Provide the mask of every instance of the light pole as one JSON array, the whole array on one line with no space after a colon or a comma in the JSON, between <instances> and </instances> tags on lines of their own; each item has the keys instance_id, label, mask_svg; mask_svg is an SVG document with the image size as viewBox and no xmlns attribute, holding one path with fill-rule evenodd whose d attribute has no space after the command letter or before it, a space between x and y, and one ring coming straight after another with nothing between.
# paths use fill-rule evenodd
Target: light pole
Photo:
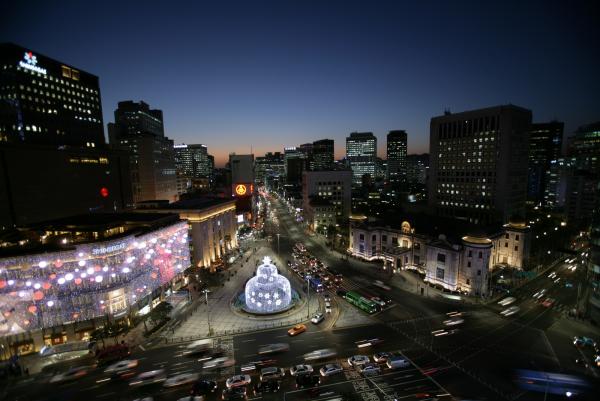
<instances>
[{"instance_id":1,"label":"light pole","mask_svg":"<svg viewBox=\"0 0 600 401\"><path fill-rule=\"evenodd\" d=\"M280 235L282 234L278 233L276 234L277 238L277 253L279 257L280 254Z\"/></svg>"},{"instance_id":2,"label":"light pole","mask_svg":"<svg viewBox=\"0 0 600 401\"><path fill-rule=\"evenodd\" d=\"M210 317L209 310L208 297L208 293L211 291L207 289L205 289L201 291L204 293L206 302L207 316L208 334L210 336L212 331L210 325Z\"/></svg>"},{"instance_id":3,"label":"light pole","mask_svg":"<svg viewBox=\"0 0 600 401\"><path fill-rule=\"evenodd\" d=\"M307 275L307 318L310 318L310 280L311 276L309 275Z\"/></svg>"}]
</instances>

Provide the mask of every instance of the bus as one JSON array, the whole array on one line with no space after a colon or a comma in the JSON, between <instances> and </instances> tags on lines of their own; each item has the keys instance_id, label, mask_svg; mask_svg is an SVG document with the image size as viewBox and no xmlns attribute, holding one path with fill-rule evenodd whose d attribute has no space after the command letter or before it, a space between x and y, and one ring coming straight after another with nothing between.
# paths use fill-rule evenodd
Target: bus
<instances>
[{"instance_id":1,"label":"bus","mask_svg":"<svg viewBox=\"0 0 600 401\"><path fill-rule=\"evenodd\" d=\"M576 376L565 374L521 369L516 371L515 381L518 386L525 390L554 394L570 397L573 396L578 396L591 390L588 382L583 379Z\"/></svg>"},{"instance_id":2,"label":"bus","mask_svg":"<svg viewBox=\"0 0 600 401\"><path fill-rule=\"evenodd\" d=\"M323 286L321 281L319 278L311 277L309 279L309 283L312 289L317 292L322 292L323 290Z\"/></svg>"},{"instance_id":3,"label":"bus","mask_svg":"<svg viewBox=\"0 0 600 401\"><path fill-rule=\"evenodd\" d=\"M347 291L343 297L350 303L355 306L364 311L370 314L377 312L378 308L376 303L368 299L353 291Z\"/></svg>"},{"instance_id":4,"label":"bus","mask_svg":"<svg viewBox=\"0 0 600 401\"><path fill-rule=\"evenodd\" d=\"M108 346L101 350L97 350L96 354L96 358L98 365L105 365L118 360L126 358L130 355L130 350L128 344L115 344L117 345Z\"/></svg>"}]
</instances>

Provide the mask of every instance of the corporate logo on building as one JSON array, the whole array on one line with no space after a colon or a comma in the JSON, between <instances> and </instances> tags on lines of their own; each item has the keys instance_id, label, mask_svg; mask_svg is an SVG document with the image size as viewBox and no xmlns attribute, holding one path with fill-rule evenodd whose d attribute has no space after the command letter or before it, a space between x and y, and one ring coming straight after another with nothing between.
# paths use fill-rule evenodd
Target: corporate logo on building
<instances>
[{"instance_id":1,"label":"corporate logo on building","mask_svg":"<svg viewBox=\"0 0 600 401\"><path fill-rule=\"evenodd\" d=\"M117 244L99 248L96 248L92 249L92 255L99 255L113 252L125 249L127 245L124 241L121 243Z\"/></svg>"},{"instance_id":2,"label":"corporate logo on building","mask_svg":"<svg viewBox=\"0 0 600 401\"><path fill-rule=\"evenodd\" d=\"M233 195L239 197L249 196L252 195L254 188L253 189L253 184L249 183L239 183L233 185Z\"/></svg>"},{"instance_id":3,"label":"corporate logo on building","mask_svg":"<svg viewBox=\"0 0 600 401\"><path fill-rule=\"evenodd\" d=\"M19 61L19 66L23 68L28 69L35 72L46 75L47 73L46 69L38 66L37 63L38 63L37 58L33 53L29 51L30 52L25 52L23 60Z\"/></svg>"}]
</instances>

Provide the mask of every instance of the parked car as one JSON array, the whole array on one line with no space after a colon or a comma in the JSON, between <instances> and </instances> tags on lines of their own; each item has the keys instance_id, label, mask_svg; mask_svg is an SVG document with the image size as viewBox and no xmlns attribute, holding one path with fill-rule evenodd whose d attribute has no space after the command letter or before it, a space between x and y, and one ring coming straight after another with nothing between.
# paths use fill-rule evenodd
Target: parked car
<instances>
[{"instance_id":1,"label":"parked car","mask_svg":"<svg viewBox=\"0 0 600 401\"><path fill-rule=\"evenodd\" d=\"M310 365L304 364L300 364L294 366L290 368L290 372L291 376L298 376L312 373L314 368Z\"/></svg>"},{"instance_id":2,"label":"parked car","mask_svg":"<svg viewBox=\"0 0 600 401\"><path fill-rule=\"evenodd\" d=\"M321 376L325 376L324 377L333 375L344 372L343 371L343 369L340 364L334 363L330 364L327 364L321 368L319 372L320 372Z\"/></svg>"},{"instance_id":3,"label":"parked car","mask_svg":"<svg viewBox=\"0 0 600 401\"><path fill-rule=\"evenodd\" d=\"M408 367L410 366L410 364L407 360L403 358L398 356L393 356L395 357L390 357L386 363L386 364L389 369L396 369Z\"/></svg>"},{"instance_id":4,"label":"parked car","mask_svg":"<svg viewBox=\"0 0 600 401\"><path fill-rule=\"evenodd\" d=\"M381 369L379 365L372 363L365 363L367 364L362 364L357 366L357 370L361 373L368 375L379 373L380 373Z\"/></svg>"},{"instance_id":5,"label":"parked car","mask_svg":"<svg viewBox=\"0 0 600 401\"><path fill-rule=\"evenodd\" d=\"M276 367L266 367L261 369L261 373L260 374L259 379L261 382L265 381L278 380L284 377L285 373L284 369Z\"/></svg>"},{"instance_id":6,"label":"parked car","mask_svg":"<svg viewBox=\"0 0 600 401\"><path fill-rule=\"evenodd\" d=\"M362 355L355 355L347 359L348 364L355 367L362 364L369 363L370 361L368 356Z\"/></svg>"},{"instance_id":7,"label":"parked car","mask_svg":"<svg viewBox=\"0 0 600 401\"><path fill-rule=\"evenodd\" d=\"M255 396L260 395L263 393L272 392L278 392L280 389L280 382L276 380L268 380L270 381L260 382L255 384L254 387L253 391Z\"/></svg>"},{"instance_id":8,"label":"parked car","mask_svg":"<svg viewBox=\"0 0 600 401\"><path fill-rule=\"evenodd\" d=\"M203 396L216 391L217 387L217 383L214 381L201 379L197 381L193 384L191 389L190 394L194 396Z\"/></svg>"},{"instance_id":9,"label":"parked car","mask_svg":"<svg viewBox=\"0 0 600 401\"><path fill-rule=\"evenodd\" d=\"M385 363L391 356L391 354L387 352L379 352L373 355L373 360L378 363Z\"/></svg>"},{"instance_id":10,"label":"parked car","mask_svg":"<svg viewBox=\"0 0 600 401\"><path fill-rule=\"evenodd\" d=\"M288 330L288 335L293 336L295 336L306 331L306 326L303 324L299 324L295 326Z\"/></svg>"},{"instance_id":11,"label":"parked car","mask_svg":"<svg viewBox=\"0 0 600 401\"><path fill-rule=\"evenodd\" d=\"M222 392L222 400L228 401L241 400L245 400L247 399L246 392L246 386L239 386L237 387L229 388L225 388Z\"/></svg>"},{"instance_id":12,"label":"parked car","mask_svg":"<svg viewBox=\"0 0 600 401\"><path fill-rule=\"evenodd\" d=\"M243 374L239 374L241 375L237 375L233 376L226 380L226 384L225 382L227 388L231 388L241 386L245 386L251 383L251 378L249 375Z\"/></svg>"},{"instance_id":13,"label":"parked car","mask_svg":"<svg viewBox=\"0 0 600 401\"><path fill-rule=\"evenodd\" d=\"M308 374L304 375L303 375L296 377L296 388L307 388L314 387L319 385L321 380L320 376Z\"/></svg>"}]
</instances>

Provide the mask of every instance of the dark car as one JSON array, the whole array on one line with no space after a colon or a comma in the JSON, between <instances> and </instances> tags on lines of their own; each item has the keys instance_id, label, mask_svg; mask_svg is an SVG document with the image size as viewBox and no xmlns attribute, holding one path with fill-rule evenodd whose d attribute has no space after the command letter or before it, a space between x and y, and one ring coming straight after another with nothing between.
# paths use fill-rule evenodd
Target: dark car
<instances>
[{"instance_id":1,"label":"dark car","mask_svg":"<svg viewBox=\"0 0 600 401\"><path fill-rule=\"evenodd\" d=\"M237 387L228 388L224 389L222 393L222 399L226 401L231 400L231 401L236 400L245 400L247 399L246 394L246 386L235 386Z\"/></svg>"},{"instance_id":2,"label":"dark car","mask_svg":"<svg viewBox=\"0 0 600 401\"><path fill-rule=\"evenodd\" d=\"M342 289L338 289L336 292L337 295L342 297L346 295L347 291L346 291Z\"/></svg>"},{"instance_id":3,"label":"dark car","mask_svg":"<svg viewBox=\"0 0 600 401\"><path fill-rule=\"evenodd\" d=\"M321 380L319 376L314 375L310 375L306 374L308 375L301 375L296 377L296 388L309 388L314 387L319 385Z\"/></svg>"},{"instance_id":4,"label":"dark car","mask_svg":"<svg viewBox=\"0 0 600 401\"><path fill-rule=\"evenodd\" d=\"M263 393L270 392L278 392L280 388L280 384L281 383L276 380L268 380L270 381L260 382L254 385L254 395L259 395Z\"/></svg>"},{"instance_id":5,"label":"dark car","mask_svg":"<svg viewBox=\"0 0 600 401\"><path fill-rule=\"evenodd\" d=\"M190 392L194 396L202 396L216 391L217 387L217 383L215 381L207 380L201 380L195 381Z\"/></svg>"}]
</instances>

